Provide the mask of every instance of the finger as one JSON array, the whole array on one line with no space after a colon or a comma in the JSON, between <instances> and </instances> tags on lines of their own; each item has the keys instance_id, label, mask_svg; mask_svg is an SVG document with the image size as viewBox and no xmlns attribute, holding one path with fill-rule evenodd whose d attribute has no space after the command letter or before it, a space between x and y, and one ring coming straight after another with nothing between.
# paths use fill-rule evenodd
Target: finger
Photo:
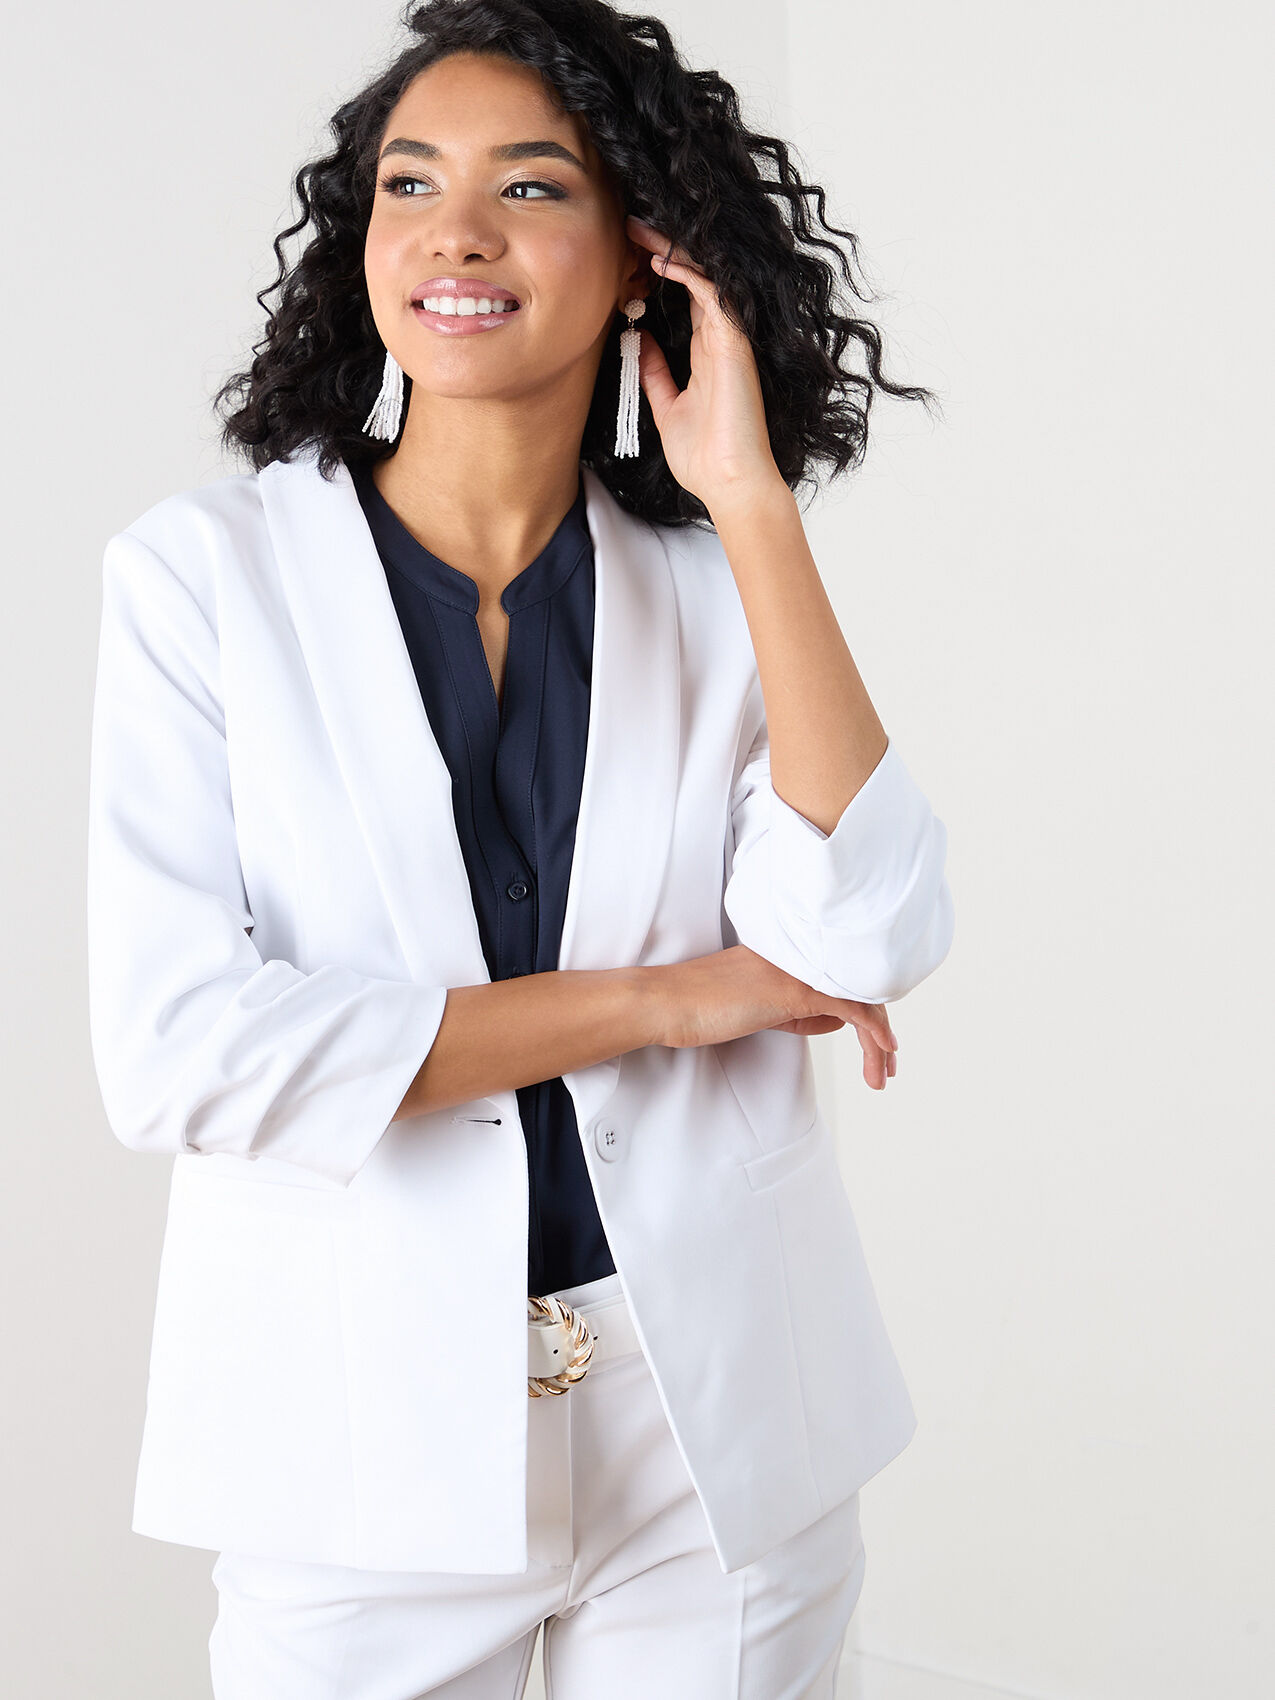
<instances>
[{"instance_id":1,"label":"finger","mask_svg":"<svg viewBox=\"0 0 1275 1700\"><path fill-rule=\"evenodd\" d=\"M866 1083L875 1090L883 1090L888 1076L887 1052L874 1044L867 1044L864 1050L863 1075Z\"/></svg>"},{"instance_id":2,"label":"finger","mask_svg":"<svg viewBox=\"0 0 1275 1700\"><path fill-rule=\"evenodd\" d=\"M888 1073L889 1058L893 1055L879 1040L875 1031L865 1022L856 1023L856 1030L863 1056L863 1073L865 1081L871 1086L883 1086Z\"/></svg>"},{"instance_id":3,"label":"finger","mask_svg":"<svg viewBox=\"0 0 1275 1700\"><path fill-rule=\"evenodd\" d=\"M868 1005L854 1000L832 1000L848 1010L847 1019L872 1038L884 1050L896 1050L899 1042L891 1026L883 1005Z\"/></svg>"},{"instance_id":4,"label":"finger","mask_svg":"<svg viewBox=\"0 0 1275 1700\"><path fill-rule=\"evenodd\" d=\"M688 288L695 303L702 308L721 310L721 301L716 287L702 269L693 264L685 250L674 244L652 227L634 219L630 216L629 221L635 235L651 250L650 265L657 275L666 276Z\"/></svg>"},{"instance_id":5,"label":"finger","mask_svg":"<svg viewBox=\"0 0 1275 1700\"><path fill-rule=\"evenodd\" d=\"M898 1041L890 1023L888 1012L884 1004L874 1004L869 1006L881 1025L888 1041L887 1048L896 1049L898 1045Z\"/></svg>"},{"instance_id":6,"label":"finger","mask_svg":"<svg viewBox=\"0 0 1275 1700\"><path fill-rule=\"evenodd\" d=\"M693 328L699 328L695 321L695 307L702 313L712 313L728 324L717 288L704 273L688 263L672 260L663 255L653 255L651 262L652 268L656 273L686 287L692 299L692 316Z\"/></svg>"},{"instance_id":7,"label":"finger","mask_svg":"<svg viewBox=\"0 0 1275 1700\"><path fill-rule=\"evenodd\" d=\"M682 392L671 372L663 352L655 338L644 329L640 334L639 357L639 378L649 401L657 429L662 429L662 421L669 407L675 402Z\"/></svg>"},{"instance_id":8,"label":"finger","mask_svg":"<svg viewBox=\"0 0 1275 1700\"><path fill-rule=\"evenodd\" d=\"M830 1015L816 1015L812 1016L793 1018L776 1024L769 1030L790 1032L805 1036L815 1036L839 1030L846 1024L838 1018Z\"/></svg>"},{"instance_id":9,"label":"finger","mask_svg":"<svg viewBox=\"0 0 1275 1700\"><path fill-rule=\"evenodd\" d=\"M690 257L686 250L671 242L665 234L649 223L639 219L634 215L628 215L627 222L630 234L648 248L663 255L667 255L676 262L691 264Z\"/></svg>"}]
</instances>

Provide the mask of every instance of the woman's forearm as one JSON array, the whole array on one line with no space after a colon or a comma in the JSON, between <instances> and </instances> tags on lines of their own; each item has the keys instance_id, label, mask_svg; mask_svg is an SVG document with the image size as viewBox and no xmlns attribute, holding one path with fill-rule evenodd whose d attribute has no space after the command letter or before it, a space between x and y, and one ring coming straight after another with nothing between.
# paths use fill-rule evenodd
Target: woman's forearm
<instances>
[{"instance_id":1,"label":"woman's forearm","mask_svg":"<svg viewBox=\"0 0 1275 1700\"><path fill-rule=\"evenodd\" d=\"M661 1040L665 972L659 967L628 967L602 970L559 970L448 989L443 1017L432 1045L394 1116L394 1120L543 1081Z\"/></svg>"}]
</instances>

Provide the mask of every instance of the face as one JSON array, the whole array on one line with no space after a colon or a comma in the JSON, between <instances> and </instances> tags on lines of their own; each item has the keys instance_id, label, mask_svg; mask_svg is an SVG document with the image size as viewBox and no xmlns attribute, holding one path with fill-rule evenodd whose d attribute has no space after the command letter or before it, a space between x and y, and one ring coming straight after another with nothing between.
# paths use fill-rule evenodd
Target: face
<instances>
[{"instance_id":1,"label":"face","mask_svg":"<svg viewBox=\"0 0 1275 1700\"><path fill-rule=\"evenodd\" d=\"M432 64L408 86L388 120L381 139L373 209L365 238L364 265L373 315L383 343L414 382L414 394L501 400L556 389L587 408L605 340L625 299L647 291L645 255L624 234L624 208L611 187L581 118L560 112L537 72L511 61L465 53ZM445 311L472 292L482 312ZM518 309L497 312L485 303L510 294Z\"/></svg>"}]
</instances>

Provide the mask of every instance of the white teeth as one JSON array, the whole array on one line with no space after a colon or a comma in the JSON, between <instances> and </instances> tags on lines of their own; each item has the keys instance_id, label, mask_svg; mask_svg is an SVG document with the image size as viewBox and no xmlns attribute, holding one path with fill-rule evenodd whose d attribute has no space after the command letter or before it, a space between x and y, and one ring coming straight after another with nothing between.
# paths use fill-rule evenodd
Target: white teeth
<instances>
[{"instance_id":1,"label":"white teeth","mask_svg":"<svg viewBox=\"0 0 1275 1700\"><path fill-rule=\"evenodd\" d=\"M516 310L516 304L503 298L475 298L446 295L435 298L425 298L418 304L426 310L448 316L457 315L470 316Z\"/></svg>"}]
</instances>

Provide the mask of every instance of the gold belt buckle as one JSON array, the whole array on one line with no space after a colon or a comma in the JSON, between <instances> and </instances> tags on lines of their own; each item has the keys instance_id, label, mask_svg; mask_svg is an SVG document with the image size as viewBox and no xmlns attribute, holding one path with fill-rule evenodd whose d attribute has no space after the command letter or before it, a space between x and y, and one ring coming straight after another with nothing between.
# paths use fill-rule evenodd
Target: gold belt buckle
<instances>
[{"instance_id":1,"label":"gold belt buckle","mask_svg":"<svg viewBox=\"0 0 1275 1700\"><path fill-rule=\"evenodd\" d=\"M528 1376L528 1395L533 1398L564 1393L586 1375L593 1348L593 1336L584 1317L563 1301L554 1296L544 1297L528 1295L528 1323L541 1321L546 1318L568 1330L565 1346L567 1361L562 1369L550 1376Z\"/></svg>"}]
</instances>

